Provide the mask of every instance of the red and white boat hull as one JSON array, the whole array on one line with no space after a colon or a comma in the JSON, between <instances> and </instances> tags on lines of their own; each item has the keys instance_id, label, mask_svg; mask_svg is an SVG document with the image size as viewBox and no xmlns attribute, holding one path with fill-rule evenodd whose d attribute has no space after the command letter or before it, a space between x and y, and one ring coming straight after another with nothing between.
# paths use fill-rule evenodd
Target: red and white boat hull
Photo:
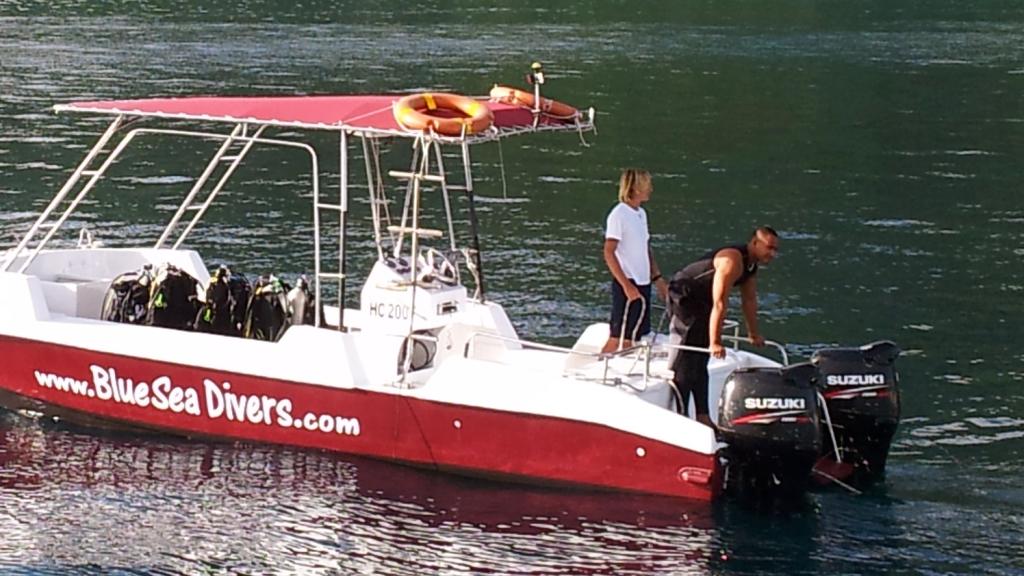
<instances>
[{"instance_id":1,"label":"red and white boat hull","mask_svg":"<svg viewBox=\"0 0 1024 576\"><path fill-rule=\"evenodd\" d=\"M342 388L263 377L96 351L78 347L2 335L0 345L6 360L0 368L0 388L34 408L185 435L268 442L369 456L483 476L543 483L581 485L710 500L717 494L720 474L714 450L701 452L603 424L549 414L539 414L442 401L415 388L374 389ZM469 373L477 363L468 360L461 373ZM486 388L486 380L466 385ZM648 403L637 400L640 409Z\"/></svg>"}]
</instances>

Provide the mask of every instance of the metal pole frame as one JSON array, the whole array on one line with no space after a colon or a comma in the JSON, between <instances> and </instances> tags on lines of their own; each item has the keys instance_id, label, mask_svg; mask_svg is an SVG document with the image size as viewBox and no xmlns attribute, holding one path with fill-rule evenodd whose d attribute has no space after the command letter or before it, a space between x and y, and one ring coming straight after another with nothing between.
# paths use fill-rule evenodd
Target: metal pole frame
<instances>
[{"instance_id":1,"label":"metal pole frame","mask_svg":"<svg viewBox=\"0 0 1024 576\"><path fill-rule=\"evenodd\" d=\"M179 208L178 212L172 222L168 224L164 234L169 236L172 228L176 224L195 196L211 174L217 163L226 158L222 155L234 142L239 141L244 143L243 149L232 159L230 164L206 199L186 226L176 242L172 245L172 249L178 249L184 241L208 210L214 199L218 195L265 130L267 126L260 126L251 137L247 135L247 129L246 124L240 124L235 127L238 132L240 128L241 135L237 136L233 134L224 143L210 163L201 180L197 181L189 195ZM165 239L163 235L154 248L160 248Z\"/></svg>"},{"instance_id":2,"label":"metal pole frame","mask_svg":"<svg viewBox=\"0 0 1024 576\"><path fill-rule=\"evenodd\" d=\"M339 166L340 178L340 198L339 231L339 269L340 275L338 279L339 303L339 315L338 330L344 331L345 290L346 286L346 250L347 228L348 194L348 135L347 131L341 131L339 144L340 150ZM319 326L319 320L317 320L317 326Z\"/></svg>"},{"instance_id":3,"label":"metal pole frame","mask_svg":"<svg viewBox=\"0 0 1024 576\"><path fill-rule=\"evenodd\" d=\"M373 220L374 238L378 254L378 260L384 260L384 254L382 242L381 221L380 213L381 209L376 191L377 182L375 180L371 163L371 152L367 136L363 133L361 140L369 195L371 214Z\"/></svg>"},{"instance_id":4,"label":"metal pole frame","mask_svg":"<svg viewBox=\"0 0 1024 576\"><path fill-rule=\"evenodd\" d=\"M56 209L85 173L88 165L96 158L122 125L124 120L124 115L118 115L111 123L69 178L57 194L51 201L15 248L11 250L0 266L0 271L7 271L52 213ZM23 273L29 265L84 196L84 192L79 194L73 203L40 243L32 254L19 269L19 273ZM102 171L98 170L93 172L83 191L87 192L94 185Z\"/></svg>"},{"instance_id":5,"label":"metal pole frame","mask_svg":"<svg viewBox=\"0 0 1024 576\"><path fill-rule=\"evenodd\" d=\"M476 211L469 146L468 142L462 141L461 147L465 179L465 191L469 204L469 208L471 240L471 252L469 256L475 261L478 299L480 303L484 303L486 299L484 285L484 271L482 263L480 238L479 237L479 221Z\"/></svg>"}]
</instances>

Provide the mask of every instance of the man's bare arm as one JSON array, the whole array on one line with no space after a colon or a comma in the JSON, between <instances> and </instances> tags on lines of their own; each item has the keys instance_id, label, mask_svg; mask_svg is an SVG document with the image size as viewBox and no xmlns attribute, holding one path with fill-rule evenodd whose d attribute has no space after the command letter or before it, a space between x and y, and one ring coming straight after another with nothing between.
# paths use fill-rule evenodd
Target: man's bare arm
<instances>
[{"instance_id":1,"label":"man's bare arm","mask_svg":"<svg viewBox=\"0 0 1024 576\"><path fill-rule=\"evenodd\" d=\"M746 322L748 335L754 345L759 347L764 345L764 340L759 331L757 316L758 304L757 297L756 276L751 276L741 287L741 293L743 313Z\"/></svg>"},{"instance_id":2,"label":"man's bare arm","mask_svg":"<svg viewBox=\"0 0 1024 576\"><path fill-rule=\"evenodd\" d=\"M712 288L712 307L709 325L709 335L711 355L717 358L723 358L725 354L721 339L722 327L728 308L728 295L733 285L742 272L742 257L739 251L735 249L728 249L720 251L713 261L715 271Z\"/></svg>"}]
</instances>

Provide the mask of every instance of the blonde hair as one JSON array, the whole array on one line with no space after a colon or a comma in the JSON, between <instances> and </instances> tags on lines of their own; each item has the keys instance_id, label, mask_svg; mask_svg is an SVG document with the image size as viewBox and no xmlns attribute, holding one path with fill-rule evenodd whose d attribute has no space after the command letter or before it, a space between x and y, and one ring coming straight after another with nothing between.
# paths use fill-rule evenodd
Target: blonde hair
<instances>
[{"instance_id":1,"label":"blonde hair","mask_svg":"<svg viewBox=\"0 0 1024 576\"><path fill-rule=\"evenodd\" d=\"M624 169L620 177L619 186L618 198L620 202L626 202L631 199L636 191L646 186L650 186L651 180L651 174L646 170L631 168Z\"/></svg>"}]
</instances>

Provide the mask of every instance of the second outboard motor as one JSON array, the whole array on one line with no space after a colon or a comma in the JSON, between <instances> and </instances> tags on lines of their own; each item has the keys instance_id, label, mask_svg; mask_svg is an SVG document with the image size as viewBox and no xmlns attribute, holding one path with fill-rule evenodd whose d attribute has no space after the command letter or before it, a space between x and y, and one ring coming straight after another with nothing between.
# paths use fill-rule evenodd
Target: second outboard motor
<instances>
[{"instance_id":1,"label":"second outboard motor","mask_svg":"<svg viewBox=\"0 0 1024 576\"><path fill-rule=\"evenodd\" d=\"M892 342L880 341L857 348L835 348L819 350L813 354L811 360L818 370L818 381L833 427L842 460L853 465L853 478L871 480L879 477L884 471L891 441L899 423L900 407L897 373L894 362L901 350ZM826 437L825 456L834 452L830 439Z\"/></svg>"},{"instance_id":2,"label":"second outboard motor","mask_svg":"<svg viewBox=\"0 0 1024 576\"><path fill-rule=\"evenodd\" d=\"M727 470L726 490L749 496L802 494L806 490L812 467L822 450L817 390L814 386L815 367L807 363L782 368L756 368L735 370L725 383L719 403L718 425L720 436L729 446L724 452Z\"/></svg>"}]
</instances>

